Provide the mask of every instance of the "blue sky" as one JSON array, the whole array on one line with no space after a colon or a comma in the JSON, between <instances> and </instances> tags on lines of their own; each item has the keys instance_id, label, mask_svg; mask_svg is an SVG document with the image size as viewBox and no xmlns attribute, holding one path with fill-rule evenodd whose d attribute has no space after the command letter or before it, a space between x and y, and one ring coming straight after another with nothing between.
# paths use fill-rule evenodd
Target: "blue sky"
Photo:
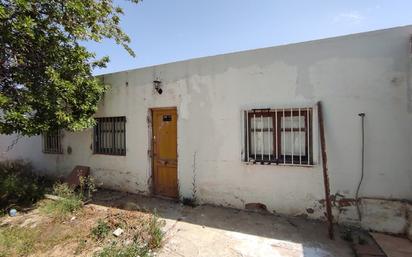
<instances>
[{"instance_id":1,"label":"blue sky","mask_svg":"<svg viewBox=\"0 0 412 257\"><path fill-rule=\"evenodd\" d=\"M99 43L86 43L88 49L96 52L98 56L108 55L111 61L105 69L96 70L94 74L100 74L206 56L304 41L398 26L412 24L412 0L389 0L385 1L371 0L287 0L202 0L145 0L137 5L128 3L124 0L116 0L118 4L124 8L125 14L122 18L122 27L132 39L131 47L138 55L133 59L123 48L110 41L106 41Z\"/></svg>"}]
</instances>

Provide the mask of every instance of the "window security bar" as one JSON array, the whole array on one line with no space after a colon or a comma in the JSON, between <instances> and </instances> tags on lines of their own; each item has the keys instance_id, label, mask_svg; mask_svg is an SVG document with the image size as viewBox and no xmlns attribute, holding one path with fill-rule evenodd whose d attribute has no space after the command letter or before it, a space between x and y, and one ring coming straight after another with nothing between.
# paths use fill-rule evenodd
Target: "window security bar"
<instances>
[{"instance_id":1,"label":"window security bar","mask_svg":"<svg viewBox=\"0 0 412 257\"><path fill-rule=\"evenodd\" d=\"M96 118L96 125L94 128L94 153L100 154L115 155L126 155L126 117L104 117L102 118Z\"/></svg>"},{"instance_id":2,"label":"window security bar","mask_svg":"<svg viewBox=\"0 0 412 257\"><path fill-rule=\"evenodd\" d=\"M305 108L292 108L270 109L257 109L245 111L245 161L254 163L286 165L313 166L312 133L312 108L307 107Z\"/></svg>"},{"instance_id":3,"label":"window security bar","mask_svg":"<svg viewBox=\"0 0 412 257\"><path fill-rule=\"evenodd\" d=\"M54 154L59 154L63 152L62 150L61 139L61 132L60 130L56 130L56 131L49 132L45 132L42 136L43 136L43 153Z\"/></svg>"}]
</instances>

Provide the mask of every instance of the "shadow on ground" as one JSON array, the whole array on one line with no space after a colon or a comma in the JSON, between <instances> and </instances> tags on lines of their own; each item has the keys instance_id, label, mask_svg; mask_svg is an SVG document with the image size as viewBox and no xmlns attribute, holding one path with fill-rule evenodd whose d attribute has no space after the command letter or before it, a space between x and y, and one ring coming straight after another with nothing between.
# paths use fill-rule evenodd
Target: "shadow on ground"
<instances>
[{"instance_id":1,"label":"shadow on ground","mask_svg":"<svg viewBox=\"0 0 412 257\"><path fill-rule=\"evenodd\" d=\"M156 211L160 217L166 220L166 242L164 250L159 256L269 256L314 257L335 256L344 257L353 255L350 245L339 237L339 228L335 227L336 239L332 241L327 238L327 225L321 222L300 218L261 213L248 212L240 210L205 205L192 208L173 201L114 191L100 190L94 197L94 204L130 210L141 210Z\"/></svg>"}]
</instances>

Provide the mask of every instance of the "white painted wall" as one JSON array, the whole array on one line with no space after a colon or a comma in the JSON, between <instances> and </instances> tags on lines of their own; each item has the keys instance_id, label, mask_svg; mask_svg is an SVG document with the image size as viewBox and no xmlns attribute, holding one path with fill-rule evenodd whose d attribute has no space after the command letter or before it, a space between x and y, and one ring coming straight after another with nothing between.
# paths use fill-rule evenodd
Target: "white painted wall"
<instances>
[{"instance_id":1,"label":"white painted wall","mask_svg":"<svg viewBox=\"0 0 412 257\"><path fill-rule=\"evenodd\" d=\"M193 159L196 152L196 180L198 199L202 202L243 208L245 203L257 202L265 204L269 210L292 215L306 213L306 208L316 208L313 217L324 215L319 200L324 198L322 171L320 164L310 168L255 165L249 165L241 162L242 141L242 130L241 111L248 108L267 107L283 107L312 105L319 100L323 102L331 193L338 193L353 199L360 176L361 160L361 123L357 113L366 112L365 124L366 130L365 178L360 192L361 196L405 199L412 200L412 136L412 90L410 84L410 70L409 38L412 33L412 26L403 27L302 43L203 58L104 75L104 81L112 86L107 92L96 116L127 116L127 156L96 155L91 152L92 129L76 134L66 132L63 139L64 155L46 155L41 153L41 138L24 139L5 158L23 158L31 160L38 169L53 175L65 175L76 165L86 165L91 167L93 173L106 187L134 192L148 192L151 172L151 163L148 156L149 142L148 112L150 108L176 106L178 111L178 173L180 196L191 196L193 176ZM152 83L153 79L161 79L164 89L163 95L159 95L154 91ZM12 137L0 136L2 150L7 147ZM319 161L319 144L315 143L316 157ZM68 145L73 149L72 154L66 154Z\"/></svg>"}]
</instances>

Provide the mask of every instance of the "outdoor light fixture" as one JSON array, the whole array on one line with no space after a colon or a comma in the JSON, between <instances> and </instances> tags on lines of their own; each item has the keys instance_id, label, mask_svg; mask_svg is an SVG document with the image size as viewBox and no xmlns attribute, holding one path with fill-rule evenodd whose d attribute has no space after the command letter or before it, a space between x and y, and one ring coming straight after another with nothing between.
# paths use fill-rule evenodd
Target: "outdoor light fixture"
<instances>
[{"instance_id":1,"label":"outdoor light fixture","mask_svg":"<svg viewBox=\"0 0 412 257\"><path fill-rule=\"evenodd\" d=\"M154 80L153 83L155 90L159 93L157 94L162 94L163 91L161 87L162 82L159 80Z\"/></svg>"}]
</instances>

